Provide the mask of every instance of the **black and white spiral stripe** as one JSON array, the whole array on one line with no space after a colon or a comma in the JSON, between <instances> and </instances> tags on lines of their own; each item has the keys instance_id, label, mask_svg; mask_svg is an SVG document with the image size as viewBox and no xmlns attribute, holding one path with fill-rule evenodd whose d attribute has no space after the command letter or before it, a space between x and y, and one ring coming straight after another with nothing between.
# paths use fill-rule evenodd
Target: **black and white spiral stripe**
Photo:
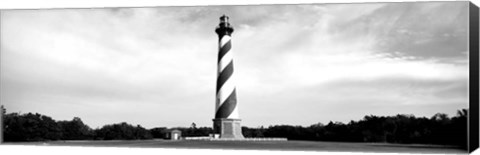
<instances>
[{"instance_id":1,"label":"black and white spiral stripe","mask_svg":"<svg viewBox=\"0 0 480 155\"><path fill-rule=\"evenodd\" d=\"M219 118L238 119L239 117L238 115L236 95L233 72L234 74L233 57L231 47L231 36L227 34L222 36L221 35L220 43L218 59L218 72L216 92L217 92L216 97L216 111L215 118Z\"/></svg>"}]
</instances>

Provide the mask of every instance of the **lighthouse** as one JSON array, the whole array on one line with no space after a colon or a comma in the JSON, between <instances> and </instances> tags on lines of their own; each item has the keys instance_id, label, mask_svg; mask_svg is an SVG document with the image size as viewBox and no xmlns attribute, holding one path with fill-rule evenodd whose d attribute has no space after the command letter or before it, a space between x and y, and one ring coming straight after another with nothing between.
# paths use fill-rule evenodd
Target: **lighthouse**
<instances>
[{"instance_id":1,"label":"lighthouse","mask_svg":"<svg viewBox=\"0 0 480 155\"><path fill-rule=\"evenodd\" d=\"M223 139L243 139L241 128L241 119L239 119L237 98L236 93L234 70L232 47L231 38L234 30L229 21L229 17L225 15L220 17L220 22L215 31L218 35L219 39L219 45L218 62L217 73L216 92L215 115L213 122L214 133L219 135Z\"/></svg>"}]
</instances>

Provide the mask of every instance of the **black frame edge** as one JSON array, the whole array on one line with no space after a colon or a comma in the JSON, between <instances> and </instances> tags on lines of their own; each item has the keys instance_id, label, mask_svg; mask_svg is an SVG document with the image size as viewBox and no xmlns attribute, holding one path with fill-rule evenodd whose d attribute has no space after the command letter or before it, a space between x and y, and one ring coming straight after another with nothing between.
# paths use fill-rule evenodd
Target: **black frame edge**
<instances>
[{"instance_id":1,"label":"black frame edge","mask_svg":"<svg viewBox=\"0 0 480 155\"><path fill-rule=\"evenodd\" d=\"M469 63L470 61L469 70L470 75L469 86L469 109L468 116L469 114L468 121L469 119L468 126L468 150L470 153L479 148L479 143L479 91L479 56L479 9L476 5L469 1Z\"/></svg>"}]
</instances>

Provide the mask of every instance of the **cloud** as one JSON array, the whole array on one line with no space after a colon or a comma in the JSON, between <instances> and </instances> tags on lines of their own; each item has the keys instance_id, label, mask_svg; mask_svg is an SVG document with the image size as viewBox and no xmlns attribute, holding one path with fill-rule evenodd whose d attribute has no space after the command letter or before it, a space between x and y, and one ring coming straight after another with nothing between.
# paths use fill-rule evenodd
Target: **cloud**
<instances>
[{"instance_id":1,"label":"cloud","mask_svg":"<svg viewBox=\"0 0 480 155\"><path fill-rule=\"evenodd\" d=\"M378 10L368 18L378 19L378 26L382 26L386 23L392 23L389 27L376 36L381 37L378 50L385 52L401 52L408 55L424 58L461 56L465 60L465 56L460 51L467 51L467 41L468 35L466 26L468 19L466 9L460 9L466 7L467 3L406 3L394 5L390 5ZM392 19L382 19L377 17L381 14L387 17L392 17Z\"/></svg>"}]
</instances>

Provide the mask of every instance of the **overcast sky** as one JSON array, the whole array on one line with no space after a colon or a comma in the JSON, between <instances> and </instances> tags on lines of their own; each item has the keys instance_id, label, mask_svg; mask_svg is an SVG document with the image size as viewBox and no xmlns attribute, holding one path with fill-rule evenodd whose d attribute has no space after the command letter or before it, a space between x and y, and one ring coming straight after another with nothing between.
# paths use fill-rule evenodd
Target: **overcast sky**
<instances>
[{"instance_id":1,"label":"overcast sky","mask_svg":"<svg viewBox=\"0 0 480 155\"><path fill-rule=\"evenodd\" d=\"M193 121L199 126L211 126L215 107L215 91L218 39L214 31L222 14L228 15L235 29L232 38L239 113L244 126L254 127L279 124L304 125L334 121L348 122L361 119L366 115L385 115L410 114L429 117L439 112L455 116L456 110L468 107L468 52L468 2L427 2L423 3L376 3L354 4L233 6L125 8L33 10L1 10L1 104L5 105L8 112L36 112L50 116L57 120L70 120L74 117L80 117L85 123L94 128L108 124L124 122L149 128L161 126L189 126Z\"/></svg>"}]
</instances>

